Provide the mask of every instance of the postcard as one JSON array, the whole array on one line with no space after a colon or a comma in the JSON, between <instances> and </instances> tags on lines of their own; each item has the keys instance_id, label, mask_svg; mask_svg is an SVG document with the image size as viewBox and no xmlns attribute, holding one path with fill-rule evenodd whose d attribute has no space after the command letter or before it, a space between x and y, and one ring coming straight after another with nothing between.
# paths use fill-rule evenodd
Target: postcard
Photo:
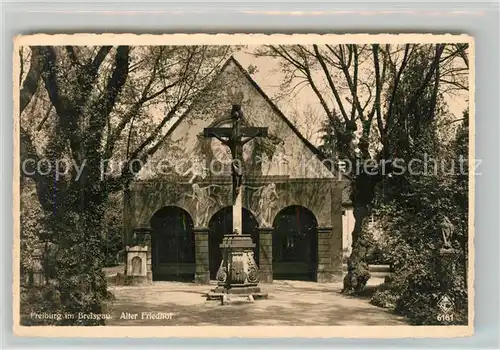
<instances>
[{"instance_id":1,"label":"postcard","mask_svg":"<svg viewBox=\"0 0 500 350\"><path fill-rule=\"evenodd\" d=\"M480 162L474 159L474 39L466 35L401 34L353 35L173 34L169 35L83 34L25 35L14 38L14 195L15 199L14 266L14 333L21 336L58 337L365 337L453 337L473 335L474 313L474 173Z\"/></svg>"}]
</instances>

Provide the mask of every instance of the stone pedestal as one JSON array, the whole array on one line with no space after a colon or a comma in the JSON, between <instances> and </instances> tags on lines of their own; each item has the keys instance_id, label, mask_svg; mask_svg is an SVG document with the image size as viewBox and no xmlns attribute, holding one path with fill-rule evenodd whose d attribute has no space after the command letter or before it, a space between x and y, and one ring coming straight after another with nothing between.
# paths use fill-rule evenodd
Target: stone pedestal
<instances>
[{"instance_id":1,"label":"stone pedestal","mask_svg":"<svg viewBox=\"0 0 500 350\"><path fill-rule=\"evenodd\" d=\"M437 269L441 283L441 289L442 293L447 293L450 289L452 287L452 283L456 273L456 263L459 255L458 251L452 248L440 248L438 254Z\"/></svg>"},{"instance_id":2,"label":"stone pedestal","mask_svg":"<svg viewBox=\"0 0 500 350\"><path fill-rule=\"evenodd\" d=\"M445 315L452 314L455 307L455 301L450 294L450 291L453 286L453 279L455 278L456 268L456 263L459 253L457 250L450 248L442 248L437 251L436 268L440 282L440 296L437 305L441 315ZM448 321L445 318L444 321Z\"/></svg>"},{"instance_id":3,"label":"stone pedestal","mask_svg":"<svg viewBox=\"0 0 500 350\"><path fill-rule=\"evenodd\" d=\"M250 235L233 234L231 235L225 235L220 246L222 253L222 261L217 274L217 286L212 292L208 293L208 299L219 299L223 302L231 296L246 297L250 301L259 298L266 298L267 294L262 292L258 286L259 276L258 269L253 256L253 250L255 246Z\"/></svg>"},{"instance_id":4,"label":"stone pedestal","mask_svg":"<svg viewBox=\"0 0 500 350\"><path fill-rule=\"evenodd\" d=\"M126 246L125 283L131 285L144 284L152 282L151 253L151 242L150 229L136 229L134 232L134 246Z\"/></svg>"}]
</instances>

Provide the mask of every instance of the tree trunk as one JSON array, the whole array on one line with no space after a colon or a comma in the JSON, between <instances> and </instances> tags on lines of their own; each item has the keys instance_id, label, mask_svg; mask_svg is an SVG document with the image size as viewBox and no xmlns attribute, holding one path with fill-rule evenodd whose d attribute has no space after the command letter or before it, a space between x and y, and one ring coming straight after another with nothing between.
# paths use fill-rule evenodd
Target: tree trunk
<instances>
[{"instance_id":1,"label":"tree trunk","mask_svg":"<svg viewBox=\"0 0 500 350\"><path fill-rule=\"evenodd\" d=\"M58 296L55 300L62 312L73 316L60 321L65 325L104 325L105 321L94 316L104 313L103 305L108 295L105 277L102 268L104 264L102 225L104 214L104 208L105 198L93 195L92 200L85 200L85 196L90 190L84 189L85 194L81 194L84 199L79 203L74 204L54 215L53 220L53 227L56 233L54 241L57 245L56 262L56 275L55 282Z\"/></svg>"},{"instance_id":2,"label":"tree trunk","mask_svg":"<svg viewBox=\"0 0 500 350\"><path fill-rule=\"evenodd\" d=\"M370 277L369 267L366 261L369 245L367 225L367 218L371 213L373 202L375 195L375 187L377 183L381 178L380 174L372 174L362 173L357 175L352 185L351 199L354 206L355 227L352 233L352 251L348 261L348 269L347 274L344 279L344 284L342 292L348 294L355 294L362 291Z\"/></svg>"},{"instance_id":3,"label":"tree trunk","mask_svg":"<svg viewBox=\"0 0 500 350\"><path fill-rule=\"evenodd\" d=\"M355 294L362 291L370 277L369 267L366 260L368 249L368 240L364 237L368 234L367 230L366 219L370 215L371 207L370 205L355 205L354 210L355 225L352 234L352 251L350 257L349 255L347 273L344 279L344 283L342 293L349 294Z\"/></svg>"}]
</instances>

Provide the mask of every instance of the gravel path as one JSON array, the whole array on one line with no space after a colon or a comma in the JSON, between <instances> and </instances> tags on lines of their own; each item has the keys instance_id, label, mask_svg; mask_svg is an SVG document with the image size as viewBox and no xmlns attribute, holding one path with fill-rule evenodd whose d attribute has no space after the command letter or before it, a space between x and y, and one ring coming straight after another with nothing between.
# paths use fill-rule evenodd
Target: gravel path
<instances>
[{"instance_id":1,"label":"gravel path","mask_svg":"<svg viewBox=\"0 0 500 350\"><path fill-rule=\"evenodd\" d=\"M116 299L109 308L112 319L107 321L107 325L140 326L203 325L235 325L239 326L258 325L321 325L325 326L344 325L407 325L404 319L388 311L369 304L367 298L347 297L340 293L341 283L321 284L312 282L290 281L276 281L271 284L260 284L262 291L269 294L268 300L257 300L253 303L236 303L222 306L218 301L206 301L204 294L215 286L173 282L155 282L151 285L143 286L111 286L110 290L114 293ZM371 285L382 282L372 279Z\"/></svg>"}]
</instances>

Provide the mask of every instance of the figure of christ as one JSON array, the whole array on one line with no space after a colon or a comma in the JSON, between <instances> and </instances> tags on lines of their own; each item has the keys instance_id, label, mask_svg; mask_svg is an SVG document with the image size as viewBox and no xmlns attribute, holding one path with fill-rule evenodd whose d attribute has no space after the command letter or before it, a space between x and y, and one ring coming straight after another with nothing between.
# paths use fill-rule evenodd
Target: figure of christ
<instances>
[{"instance_id":1,"label":"figure of christ","mask_svg":"<svg viewBox=\"0 0 500 350\"><path fill-rule=\"evenodd\" d=\"M231 112L232 126L229 128L225 127L217 128L204 128L204 137L214 137L230 149L232 160L231 166L232 170L232 194L233 216L233 233L238 234L242 234L242 200L241 189L243 173L243 146L254 138L267 136L267 128L248 127L242 128L242 120L243 116L240 105L233 105Z\"/></svg>"},{"instance_id":2,"label":"figure of christ","mask_svg":"<svg viewBox=\"0 0 500 350\"><path fill-rule=\"evenodd\" d=\"M262 137L267 136L267 128L242 128L241 124L243 115L241 110L241 106L233 104L231 113L232 123L232 128L205 128L205 137L214 137L224 145L228 147L231 153L232 159L231 165L233 190L233 205L240 192L241 188L243 173L243 146L250 141L257 137Z\"/></svg>"}]
</instances>

